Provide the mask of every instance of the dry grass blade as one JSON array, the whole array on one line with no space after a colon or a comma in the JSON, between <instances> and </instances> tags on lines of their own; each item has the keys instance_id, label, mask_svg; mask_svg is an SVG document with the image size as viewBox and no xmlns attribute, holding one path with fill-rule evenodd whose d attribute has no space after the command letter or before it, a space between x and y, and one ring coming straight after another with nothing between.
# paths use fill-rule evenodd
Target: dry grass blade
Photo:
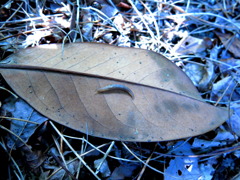
<instances>
[{"instance_id":1,"label":"dry grass blade","mask_svg":"<svg viewBox=\"0 0 240 180\"><path fill-rule=\"evenodd\" d=\"M12 95L16 98L18 98L18 96L16 94L5 88L0 86L0 89L2 89L6 91Z\"/></svg>"},{"instance_id":2,"label":"dry grass blade","mask_svg":"<svg viewBox=\"0 0 240 180\"><path fill-rule=\"evenodd\" d=\"M58 150L58 152L60 155L61 159L60 159L56 156L54 151L52 150L54 149L50 149L50 153L61 167L65 170L69 177L70 177L75 180L77 180L77 179L69 170L63 154L62 155L62 151L60 150L61 148L59 147L59 143L58 143L56 138L53 136L54 141L56 146Z\"/></svg>"},{"instance_id":3,"label":"dry grass blade","mask_svg":"<svg viewBox=\"0 0 240 180\"><path fill-rule=\"evenodd\" d=\"M0 116L1 119L7 119L14 120L21 121L34 124L39 125L39 123L27 120L23 119L16 118L10 117L8 117Z\"/></svg>"},{"instance_id":4,"label":"dry grass blade","mask_svg":"<svg viewBox=\"0 0 240 180\"><path fill-rule=\"evenodd\" d=\"M108 149L104 155L104 157L102 159L101 163L99 163L99 165L96 170L95 173L96 174L98 174L102 165L106 159L108 155L112 150L113 145L114 147L115 141L112 141Z\"/></svg>"},{"instance_id":5,"label":"dry grass blade","mask_svg":"<svg viewBox=\"0 0 240 180\"><path fill-rule=\"evenodd\" d=\"M0 124L0 129L2 129L6 131L12 135L18 139L16 140L20 140L27 148L29 148L30 151L31 149L30 148L26 143L21 137L10 130L5 127L1 125Z\"/></svg>"},{"instance_id":6,"label":"dry grass blade","mask_svg":"<svg viewBox=\"0 0 240 180\"><path fill-rule=\"evenodd\" d=\"M17 171L15 171L17 177L21 180L25 179L24 178L24 176L16 161L15 161L7 149L6 145L1 142L0 143L0 144L2 148L7 153L9 158L14 165L14 169L15 167Z\"/></svg>"},{"instance_id":7,"label":"dry grass blade","mask_svg":"<svg viewBox=\"0 0 240 180\"><path fill-rule=\"evenodd\" d=\"M220 15L206 12L202 13L188 13L183 10L180 8L174 5L168 4L172 6L184 14L171 15L166 17L166 18L170 18L175 19L175 17L184 16L184 17L188 16L195 19L201 21L199 22L205 23L214 27L217 27L223 29L230 29L234 30L236 27L238 31L239 29L240 31L240 26L231 20L228 19ZM202 16L200 15L206 15L216 17L221 19L227 22L233 26L228 26L222 25L208 21L205 20L198 17L198 16Z\"/></svg>"},{"instance_id":8,"label":"dry grass blade","mask_svg":"<svg viewBox=\"0 0 240 180\"><path fill-rule=\"evenodd\" d=\"M65 138L59 131L54 124L50 121L51 126L53 127L58 134L63 140L66 144L72 151L76 156L83 164L93 175L95 177L100 180L101 178L98 177L94 172L87 164L83 159L74 149L68 142Z\"/></svg>"},{"instance_id":9,"label":"dry grass blade","mask_svg":"<svg viewBox=\"0 0 240 180\"><path fill-rule=\"evenodd\" d=\"M153 154L157 146L157 144L156 142L154 149L153 147L153 151L146 161L145 163L148 164L151 160ZM137 180L141 180L143 174L147 166L144 164L144 166L139 174L138 178L137 179Z\"/></svg>"},{"instance_id":10,"label":"dry grass blade","mask_svg":"<svg viewBox=\"0 0 240 180\"><path fill-rule=\"evenodd\" d=\"M134 151L133 153L123 141L122 143L123 145L129 153L133 155L137 160L143 164L145 164L143 165L153 170L154 171L158 172L158 173L166 175L172 177L172 178L181 179L181 178L173 176L169 174L163 173L165 172L160 171L157 169L151 166L147 163L145 162L140 158L136 155L135 155Z\"/></svg>"}]
</instances>

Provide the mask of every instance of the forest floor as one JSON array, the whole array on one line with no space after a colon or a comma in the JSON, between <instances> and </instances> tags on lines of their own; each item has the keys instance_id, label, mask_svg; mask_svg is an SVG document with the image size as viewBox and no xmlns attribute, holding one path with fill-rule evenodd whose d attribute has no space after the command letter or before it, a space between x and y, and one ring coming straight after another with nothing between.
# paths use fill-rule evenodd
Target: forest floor
<instances>
[{"instance_id":1,"label":"forest floor","mask_svg":"<svg viewBox=\"0 0 240 180\"><path fill-rule=\"evenodd\" d=\"M228 179L235 180L240 179L240 85L240 2L236 0L203 1L197 0L187 1L129 0L89 0L83 1L75 0L2 0L0 10L0 47L1 63L9 56L26 48L39 46L43 44L89 42L105 43L117 46L146 49L162 54L184 71L191 80L206 103L233 111L228 120L219 127L207 133L201 135L178 140L155 142L131 142L108 140L87 135L58 124L39 114L11 89L6 80L0 76L0 106L1 110L0 127L0 150L1 162L0 169L1 179L158 179L188 179L209 180Z\"/></svg>"}]
</instances>

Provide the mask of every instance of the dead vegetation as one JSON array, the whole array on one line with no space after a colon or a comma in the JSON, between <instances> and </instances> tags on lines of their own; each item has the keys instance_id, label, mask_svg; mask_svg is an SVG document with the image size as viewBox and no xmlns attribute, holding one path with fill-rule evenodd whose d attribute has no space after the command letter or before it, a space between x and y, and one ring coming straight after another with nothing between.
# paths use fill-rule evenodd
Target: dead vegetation
<instances>
[{"instance_id":1,"label":"dead vegetation","mask_svg":"<svg viewBox=\"0 0 240 180\"><path fill-rule=\"evenodd\" d=\"M240 168L240 146L239 142L240 130L240 94L239 79L240 56L239 52L240 32L240 1L176 1L164 2L152 0L143 1L139 0L85 1L75 0L6 0L1 2L0 21L0 52L2 63L7 56L24 48L36 46L41 44L83 42L94 42L105 43L125 47L132 47L146 49L161 53L170 59L186 73L198 89L205 101L219 107L226 107L233 110L234 114L228 121L218 128L203 135L177 141L140 143L112 141L92 137L69 129L65 127L49 121L38 113L22 100L15 95L4 80L0 77L0 100L1 114L0 129L1 179L114 179L149 179L151 173L151 178L180 179L238 179Z\"/></svg>"}]
</instances>

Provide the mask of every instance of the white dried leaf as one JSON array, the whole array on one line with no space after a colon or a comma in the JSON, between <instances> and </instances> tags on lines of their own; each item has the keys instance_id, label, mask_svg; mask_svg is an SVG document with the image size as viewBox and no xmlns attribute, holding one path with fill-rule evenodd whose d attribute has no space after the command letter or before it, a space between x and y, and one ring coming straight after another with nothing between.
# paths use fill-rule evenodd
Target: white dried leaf
<instances>
[{"instance_id":1,"label":"white dried leaf","mask_svg":"<svg viewBox=\"0 0 240 180\"><path fill-rule=\"evenodd\" d=\"M194 54L202 52L206 50L206 44L204 43L204 39L197 38L187 35L189 36L187 36L177 43L173 49L173 53L174 52L177 54L183 55L186 54Z\"/></svg>"},{"instance_id":2,"label":"white dried leaf","mask_svg":"<svg viewBox=\"0 0 240 180\"><path fill-rule=\"evenodd\" d=\"M166 169L164 175L164 179L171 180L180 179L178 178L185 179L201 179L202 175L203 176L199 168L198 163L198 158L182 157L175 157L175 159L172 159L169 164L169 165ZM185 154L194 154L191 149L191 145L188 143L182 144L184 145L179 146L182 142L179 142L175 145L179 147L175 149L177 149L178 150L171 152L178 155Z\"/></svg>"},{"instance_id":3,"label":"white dried leaf","mask_svg":"<svg viewBox=\"0 0 240 180\"><path fill-rule=\"evenodd\" d=\"M192 145L192 148L201 148L199 149L204 148L208 148L217 147L221 145L221 142L215 141L210 141L197 138L194 138L194 141Z\"/></svg>"}]
</instances>

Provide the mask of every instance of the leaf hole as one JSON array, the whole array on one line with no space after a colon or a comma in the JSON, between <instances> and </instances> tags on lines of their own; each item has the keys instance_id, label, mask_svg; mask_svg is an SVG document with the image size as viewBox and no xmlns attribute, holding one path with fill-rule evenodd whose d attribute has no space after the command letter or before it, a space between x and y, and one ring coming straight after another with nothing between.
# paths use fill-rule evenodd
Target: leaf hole
<instances>
[{"instance_id":1,"label":"leaf hole","mask_svg":"<svg viewBox=\"0 0 240 180\"><path fill-rule=\"evenodd\" d=\"M178 175L181 176L182 175L182 171L180 170L178 170Z\"/></svg>"}]
</instances>

